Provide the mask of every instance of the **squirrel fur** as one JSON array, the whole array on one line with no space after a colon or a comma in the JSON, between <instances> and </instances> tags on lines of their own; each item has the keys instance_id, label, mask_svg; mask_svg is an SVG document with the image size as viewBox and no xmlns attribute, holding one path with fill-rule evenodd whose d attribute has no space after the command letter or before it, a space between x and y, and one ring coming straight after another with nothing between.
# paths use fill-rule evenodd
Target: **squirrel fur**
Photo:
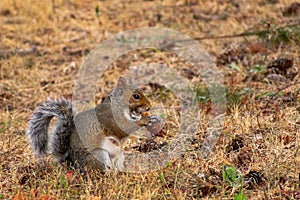
<instances>
[{"instance_id":1,"label":"squirrel fur","mask_svg":"<svg viewBox=\"0 0 300 200\"><path fill-rule=\"evenodd\" d=\"M113 168L123 171L124 163L123 145L127 137L142 126L147 126L151 120L151 116L143 117L142 113L149 111L151 104L140 90L131 88L127 83L125 79L121 77L118 81L117 85L103 102L92 109L84 111L74 117L72 103L64 98L61 98L56 100L50 99L36 108L29 121L26 134L32 147L33 152L40 157L44 157L49 154L53 155L59 163L66 162L81 169L85 166L89 166L104 171L104 172ZM49 134L49 126L53 116L58 119L53 133Z\"/></svg>"}]
</instances>

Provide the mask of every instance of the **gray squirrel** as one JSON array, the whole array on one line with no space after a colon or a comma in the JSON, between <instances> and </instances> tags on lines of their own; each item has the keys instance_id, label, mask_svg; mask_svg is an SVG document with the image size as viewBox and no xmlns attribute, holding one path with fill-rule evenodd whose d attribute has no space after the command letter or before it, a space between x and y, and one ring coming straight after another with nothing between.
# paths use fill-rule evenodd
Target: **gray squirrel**
<instances>
[{"instance_id":1,"label":"gray squirrel","mask_svg":"<svg viewBox=\"0 0 300 200\"><path fill-rule=\"evenodd\" d=\"M102 103L92 109L84 111L74 117L73 112L72 103L64 98L55 100L50 99L36 108L31 117L28 124L28 128L26 133L35 155L42 158L49 154L53 155L60 164L66 162L81 169L85 166L89 166L93 168L99 169L104 172L108 170L115 169L122 171L124 168L124 160L123 145L129 135L141 127L150 125L150 123L159 119L155 116L149 116L144 114L151 109L151 104L142 92L138 89L134 89L127 84L125 78L121 77L118 81L117 85ZM52 117L56 117L58 121L55 126L54 134L50 134L48 130Z\"/></svg>"}]
</instances>

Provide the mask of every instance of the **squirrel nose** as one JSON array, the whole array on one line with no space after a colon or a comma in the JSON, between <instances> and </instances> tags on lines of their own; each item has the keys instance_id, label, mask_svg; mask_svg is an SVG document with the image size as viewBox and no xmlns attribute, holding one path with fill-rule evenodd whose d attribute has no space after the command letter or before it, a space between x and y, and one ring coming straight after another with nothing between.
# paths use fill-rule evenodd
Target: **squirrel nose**
<instances>
[{"instance_id":1,"label":"squirrel nose","mask_svg":"<svg viewBox=\"0 0 300 200\"><path fill-rule=\"evenodd\" d=\"M148 106L145 111L149 111L150 110L150 106Z\"/></svg>"}]
</instances>

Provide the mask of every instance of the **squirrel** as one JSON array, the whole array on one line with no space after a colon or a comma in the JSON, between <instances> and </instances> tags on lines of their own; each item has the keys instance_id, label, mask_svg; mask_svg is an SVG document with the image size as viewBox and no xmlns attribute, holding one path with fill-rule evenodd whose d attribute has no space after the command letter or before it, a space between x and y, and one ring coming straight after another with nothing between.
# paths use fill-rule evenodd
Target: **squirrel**
<instances>
[{"instance_id":1,"label":"squirrel","mask_svg":"<svg viewBox=\"0 0 300 200\"><path fill-rule=\"evenodd\" d=\"M28 127L26 133L35 155L39 157L44 157L48 154L53 155L60 164L66 162L73 166L83 169L84 166L90 166L105 172L109 170L116 169L120 171L124 170L124 160L123 145L129 135L143 126L147 126L157 119L156 116L143 115L151 109L151 104L142 92L138 89L134 89L128 85L125 78L120 77L116 86L105 99L102 103L91 109L79 113L75 117L73 113L72 103L64 98L56 99L58 100L49 99L44 103L38 106L33 113L28 123ZM50 122L54 116L58 119L53 134L48 133Z\"/></svg>"}]
</instances>

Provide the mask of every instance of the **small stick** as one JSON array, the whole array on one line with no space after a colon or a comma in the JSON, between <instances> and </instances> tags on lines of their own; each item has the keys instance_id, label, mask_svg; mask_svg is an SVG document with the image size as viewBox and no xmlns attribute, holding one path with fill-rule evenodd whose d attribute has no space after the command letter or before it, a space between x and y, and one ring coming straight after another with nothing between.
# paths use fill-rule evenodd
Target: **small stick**
<instances>
[{"instance_id":1,"label":"small stick","mask_svg":"<svg viewBox=\"0 0 300 200\"><path fill-rule=\"evenodd\" d=\"M297 83L290 84L285 86L281 88L272 96L271 97L268 101L265 107L263 108L266 109L271 101L272 100L273 100L275 96L276 96L282 91L290 87L295 85L300 84L300 82L295 82Z\"/></svg>"},{"instance_id":2,"label":"small stick","mask_svg":"<svg viewBox=\"0 0 300 200\"><path fill-rule=\"evenodd\" d=\"M7 58L13 55L23 56L31 54L38 52L37 47L35 46L25 49L21 49L9 50L0 50L0 58Z\"/></svg>"}]
</instances>

